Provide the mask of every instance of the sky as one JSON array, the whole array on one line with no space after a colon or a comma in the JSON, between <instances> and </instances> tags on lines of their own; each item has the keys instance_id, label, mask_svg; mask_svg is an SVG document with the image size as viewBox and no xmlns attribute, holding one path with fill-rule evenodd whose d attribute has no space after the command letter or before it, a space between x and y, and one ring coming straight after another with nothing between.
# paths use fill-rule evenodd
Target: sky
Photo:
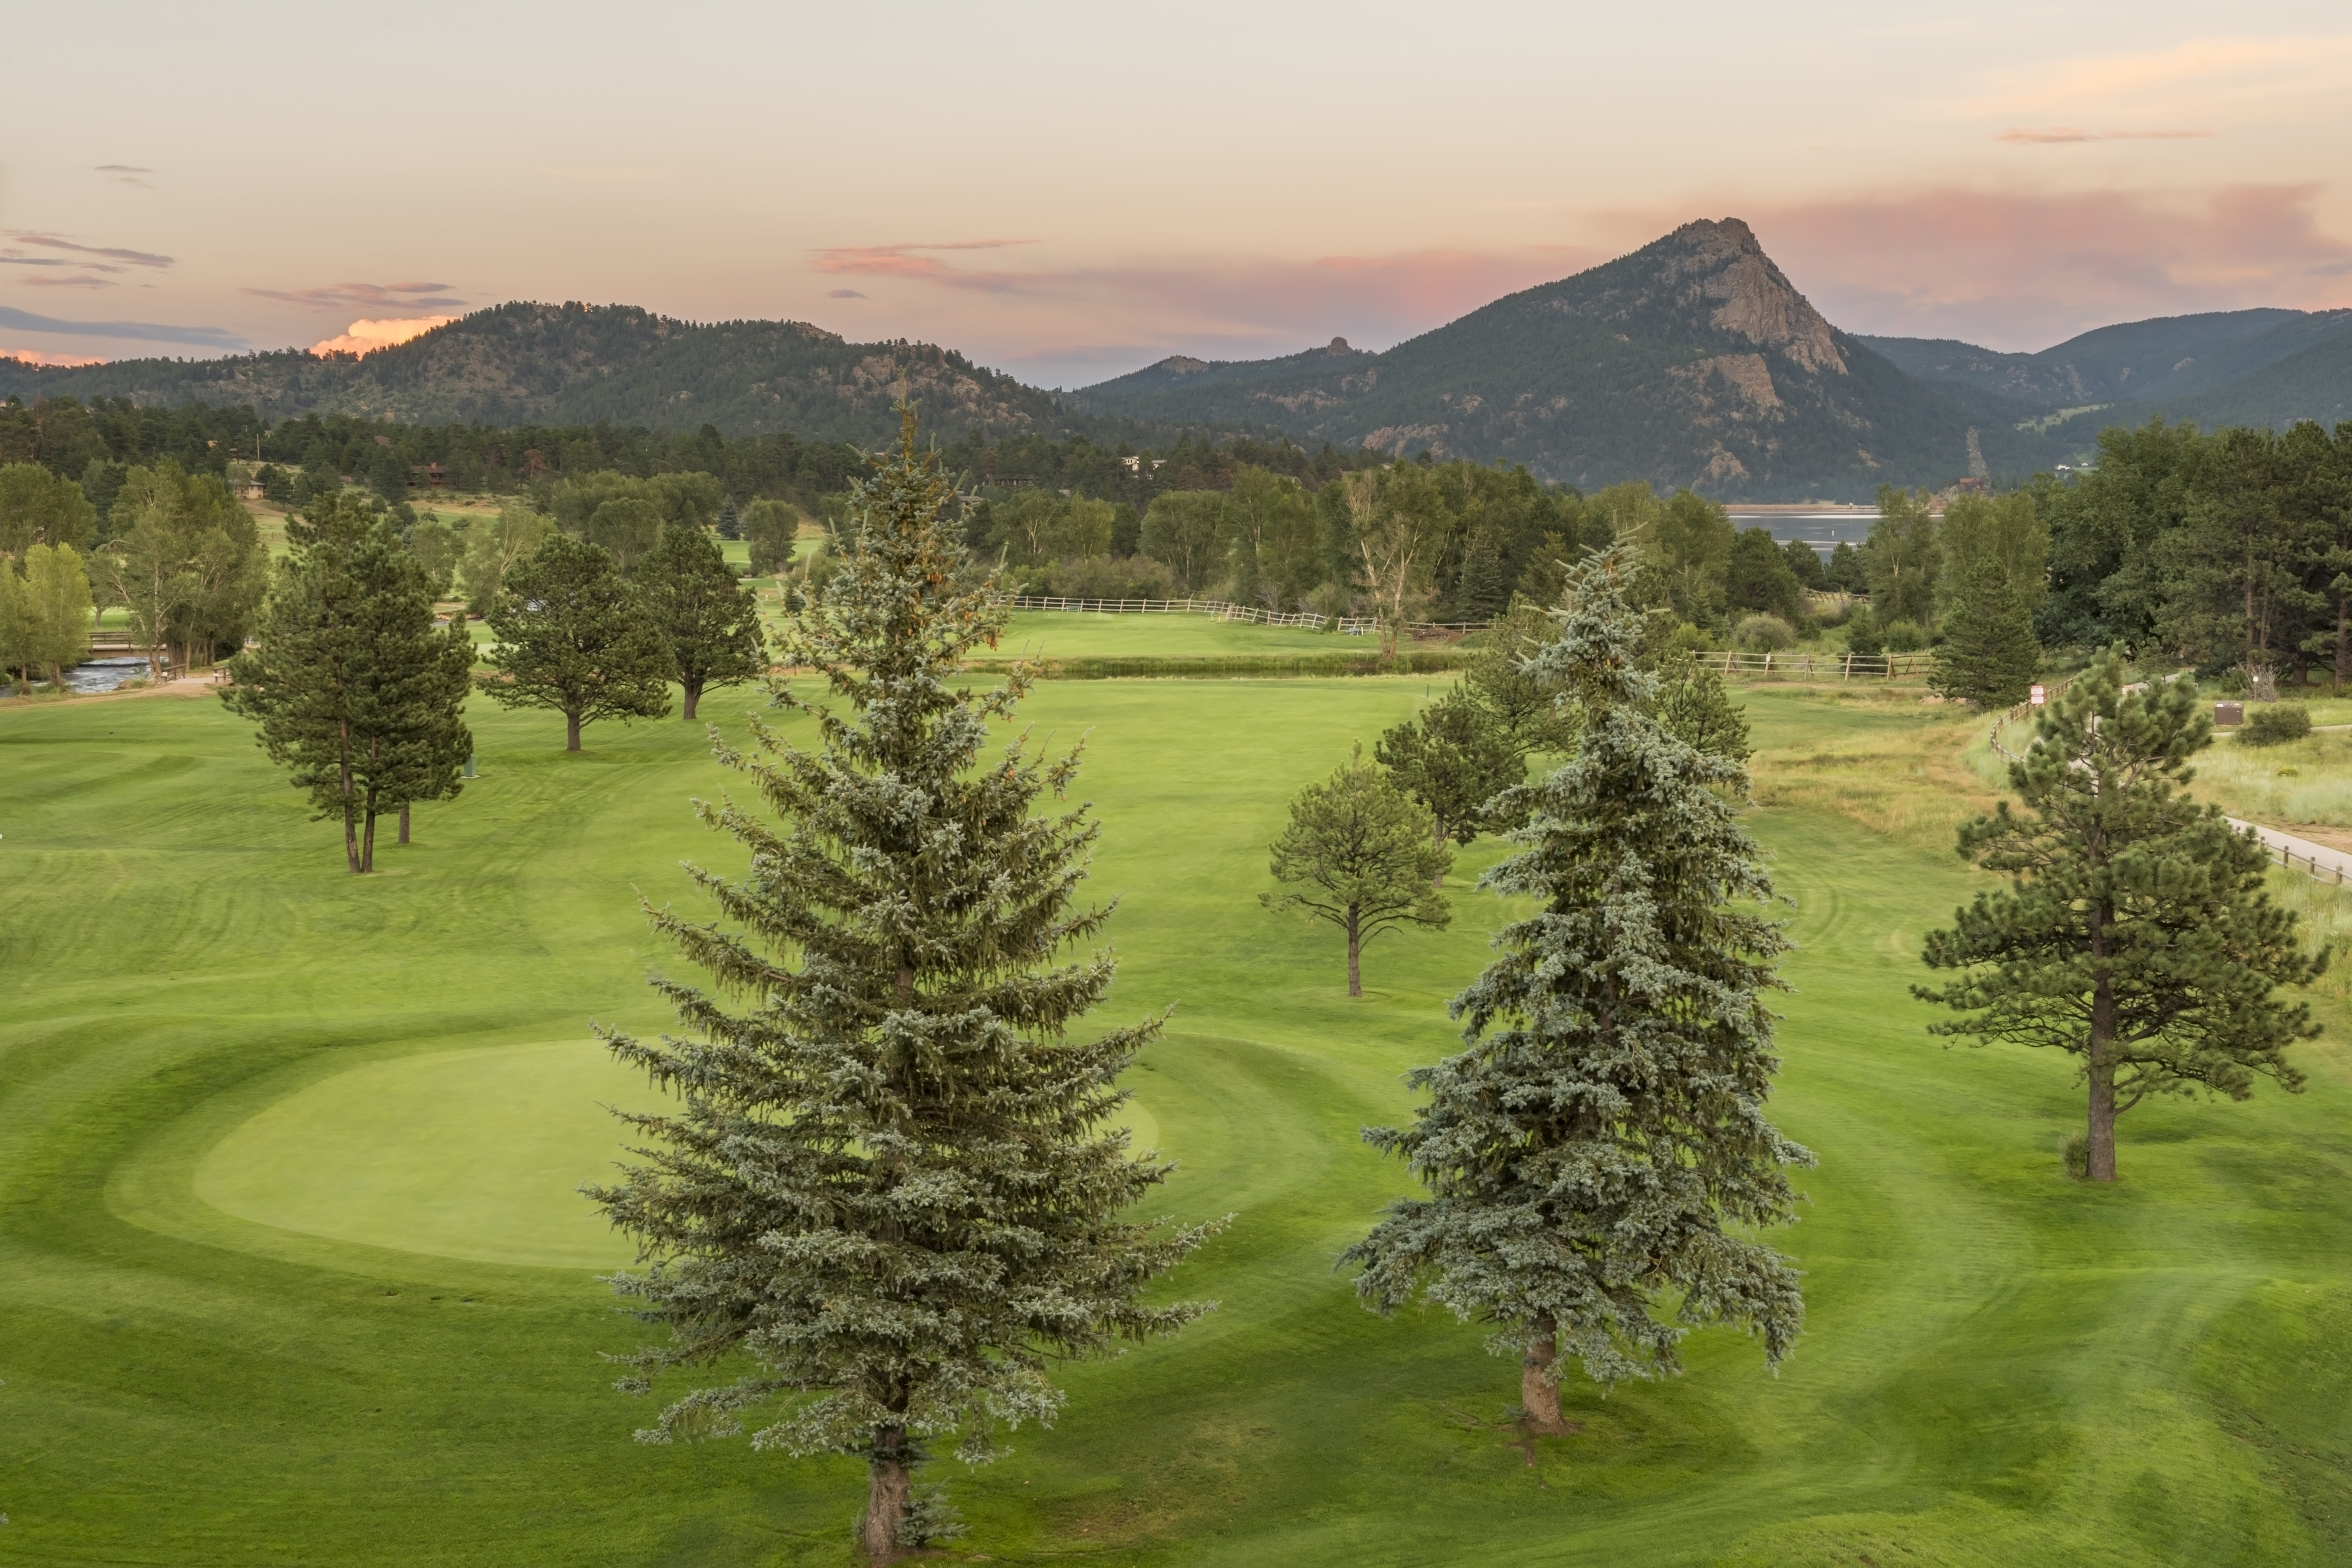
<instances>
[{"instance_id":1,"label":"sky","mask_svg":"<svg viewBox=\"0 0 2352 1568\"><path fill-rule=\"evenodd\" d=\"M1499 296L1606 261L1696 217L1743 217L1800 289L1840 328L2033 351L2111 321L2254 305L2352 306L2352 12L2298 0L2243 10L2204 4L1645 4L1208 1L1181 9L1066 4L471 4L415 0L394 11L263 1L228 9L128 4L26 8L9 22L10 134L0 144L0 352L56 361L387 342L508 299L633 304L687 320L803 319L856 341L936 341L1041 385L1082 386L1175 353L1250 359L1329 341L1383 349Z\"/></svg>"}]
</instances>

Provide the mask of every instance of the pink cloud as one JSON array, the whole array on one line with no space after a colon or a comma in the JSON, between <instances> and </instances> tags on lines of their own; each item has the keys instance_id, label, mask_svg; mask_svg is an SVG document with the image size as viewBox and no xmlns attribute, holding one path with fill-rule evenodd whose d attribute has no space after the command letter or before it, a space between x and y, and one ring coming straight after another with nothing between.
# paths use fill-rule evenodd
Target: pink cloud
<instances>
[{"instance_id":1,"label":"pink cloud","mask_svg":"<svg viewBox=\"0 0 2352 1568\"><path fill-rule=\"evenodd\" d=\"M1433 327L1507 294L1566 275L1606 258L1599 251L1562 246L1529 246L1501 252L1453 249L1282 261L1210 258L1182 263L1113 264L1063 269L964 268L935 257L907 254L912 246L818 251L812 264L821 272L856 272L950 290L985 292L1014 303L1033 302L1049 314L1032 328L1040 339L1002 356L1015 363L1139 363L1176 350L1224 356L1289 351L1339 332L1377 345ZM1144 325L1143 340L1087 343L1087 332Z\"/></svg>"},{"instance_id":2,"label":"pink cloud","mask_svg":"<svg viewBox=\"0 0 2352 1568\"><path fill-rule=\"evenodd\" d=\"M362 355L402 343L457 319L445 314L420 318L353 321L345 333L312 344L308 352L317 356L340 352Z\"/></svg>"},{"instance_id":3,"label":"pink cloud","mask_svg":"<svg viewBox=\"0 0 2352 1568\"><path fill-rule=\"evenodd\" d=\"M35 288L58 288L103 289L116 286L110 279L86 276L56 276L41 274L23 278L18 280L22 286Z\"/></svg>"},{"instance_id":4,"label":"pink cloud","mask_svg":"<svg viewBox=\"0 0 2352 1568\"><path fill-rule=\"evenodd\" d=\"M1767 248L1831 321L1848 330L1885 334L1958 337L1996 348L2039 349L2092 327L2152 316L2267 305L2315 309L2352 304L2352 244L2320 230L2314 213L2317 186L2237 184L2203 192L2113 191L2064 194L1943 190L1748 207L1745 212Z\"/></svg>"}]
</instances>

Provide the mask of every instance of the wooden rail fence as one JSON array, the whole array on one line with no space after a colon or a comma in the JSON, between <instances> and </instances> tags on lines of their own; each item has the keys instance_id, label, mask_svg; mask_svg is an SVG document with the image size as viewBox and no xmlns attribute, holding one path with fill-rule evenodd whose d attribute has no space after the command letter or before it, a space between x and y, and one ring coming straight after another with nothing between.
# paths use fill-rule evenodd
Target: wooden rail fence
<instances>
[{"instance_id":1,"label":"wooden rail fence","mask_svg":"<svg viewBox=\"0 0 2352 1568\"><path fill-rule=\"evenodd\" d=\"M1700 666L1728 677L1742 675L1779 675L1810 679L1849 680L1859 679L1890 679L1924 673L1933 657L1927 653L1866 655L1853 653L1755 653L1732 650L1703 650L1692 656Z\"/></svg>"}]
</instances>

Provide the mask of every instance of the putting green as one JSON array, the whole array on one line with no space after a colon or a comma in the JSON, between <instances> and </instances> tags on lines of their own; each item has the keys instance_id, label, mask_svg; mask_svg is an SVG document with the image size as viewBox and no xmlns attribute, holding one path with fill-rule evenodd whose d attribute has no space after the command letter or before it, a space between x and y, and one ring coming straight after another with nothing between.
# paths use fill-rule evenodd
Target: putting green
<instances>
[{"instance_id":1,"label":"putting green","mask_svg":"<svg viewBox=\"0 0 2352 1568\"><path fill-rule=\"evenodd\" d=\"M652 1109L660 1102L639 1074L618 1066L594 1040L571 1040L419 1054L366 1065L310 1085L246 1121L205 1154L194 1173L197 1195L227 1215L278 1228L337 1240L475 1261L570 1268L609 1268L627 1263L632 1250L577 1188L610 1178L625 1131L605 1106ZM1160 1130L1149 1113L1130 1102L1125 1121L1139 1149L1156 1146Z\"/></svg>"}]
</instances>

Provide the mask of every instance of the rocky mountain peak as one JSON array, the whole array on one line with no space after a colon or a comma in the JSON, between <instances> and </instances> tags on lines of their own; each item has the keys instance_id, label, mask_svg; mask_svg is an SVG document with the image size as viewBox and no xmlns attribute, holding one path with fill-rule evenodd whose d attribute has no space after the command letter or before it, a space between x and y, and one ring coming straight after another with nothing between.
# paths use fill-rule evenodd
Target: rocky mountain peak
<instances>
[{"instance_id":1,"label":"rocky mountain peak","mask_svg":"<svg viewBox=\"0 0 2352 1568\"><path fill-rule=\"evenodd\" d=\"M1788 361L1808 371L1847 374L1848 367L1829 324L1765 253L1748 225L1734 216L1719 220L1699 220L1682 226L1659 244L1666 279L1685 282L1686 297L1718 301L1710 317L1713 325L1762 348L1777 348Z\"/></svg>"}]
</instances>

